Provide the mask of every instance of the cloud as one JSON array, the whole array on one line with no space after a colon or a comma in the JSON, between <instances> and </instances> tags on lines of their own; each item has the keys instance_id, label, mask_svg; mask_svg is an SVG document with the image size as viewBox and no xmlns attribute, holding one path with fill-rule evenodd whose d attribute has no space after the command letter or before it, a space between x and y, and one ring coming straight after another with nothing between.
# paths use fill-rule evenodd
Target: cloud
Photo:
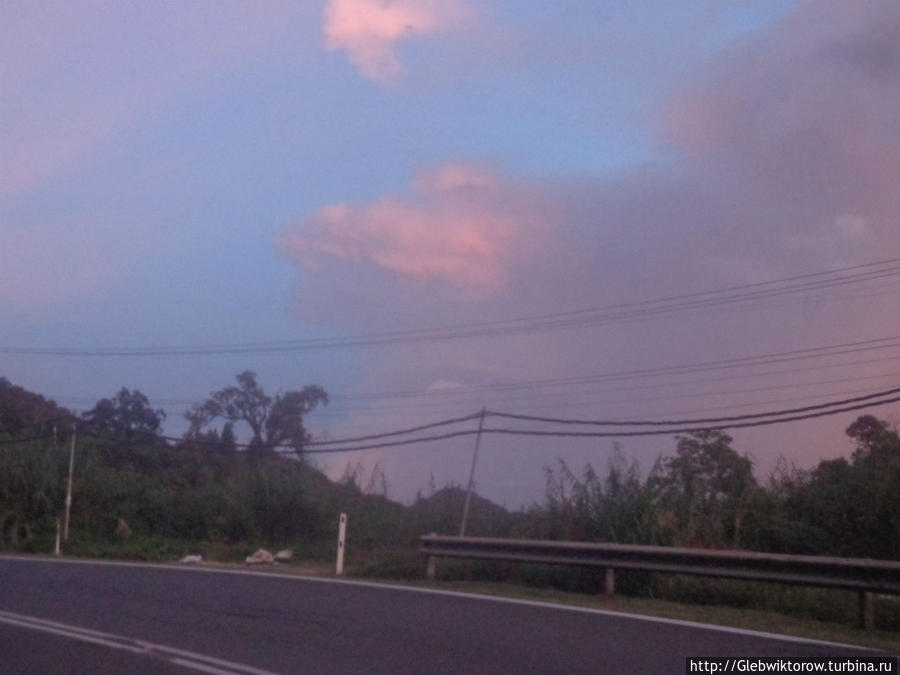
<instances>
[{"instance_id":1,"label":"cloud","mask_svg":"<svg viewBox=\"0 0 900 675\"><path fill-rule=\"evenodd\" d=\"M676 161L616 175L525 182L512 177L453 164L417 177L408 196L386 197L364 206L335 205L296 223L282 240L282 246L307 267L318 264L317 274L303 274L299 314L346 333L467 324L622 303L790 276L896 256L900 203L900 6L894 2L818 2L801 3L790 15L722 53L688 81L676 86L660 113L660 142ZM784 397L819 396L848 387L804 389L801 384L824 374L776 372L734 385L687 383L668 378L663 393L653 378L603 385L492 392L491 385L696 362L896 334L895 287L883 279L884 287L812 290L801 299L780 298L745 309L726 306L656 320L470 340L385 347L369 355L362 391L422 391L401 404L393 399L347 415L368 432L488 409L579 417L681 417L730 405L751 405L722 415L778 407L776 394L714 395L716 388L800 387ZM487 437L478 479L487 494L515 501L529 481L541 482L536 468L557 454L576 467L586 460L602 467L605 444L538 444ZM845 418L735 434L738 449L753 453L764 472L781 451L805 465L840 452ZM471 441L466 439L421 455L372 451L389 475L421 486L430 471L441 479L464 480ZM657 441L626 440L625 451L650 466L656 454L673 450L668 438ZM881 364L827 370L829 379L884 374ZM439 294L426 282L491 292ZM329 304L316 315L309 298L328 295ZM473 245L463 246L466 225L475 222ZM440 381L466 383L446 392L433 385ZM615 388L635 390L623 398Z\"/></svg>"},{"instance_id":2,"label":"cloud","mask_svg":"<svg viewBox=\"0 0 900 675\"><path fill-rule=\"evenodd\" d=\"M459 382L450 380L438 379L429 384L425 391L427 392L446 391L456 390L464 386Z\"/></svg>"},{"instance_id":3,"label":"cloud","mask_svg":"<svg viewBox=\"0 0 900 675\"><path fill-rule=\"evenodd\" d=\"M378 81L388 81L396 79L404 73L404 65L396 51L397 44L408 37L431 35L450 30L458 26L468 14L469 10L462 0L328 0L324 13L324 31L326 44L329 49L346 51L350 60L366 78Z\"/></svg>"},{"instance_id":4,"label":"cloud","mask_svg":"<svg viewBox=\"0 0 900 675\"><path fill-rule=\"evenodd\" d=\"M730 180L729 192L773 205L783 227L825 232L841 214L854 213L884 235L900 213L900 195L894 187L900 170L900 37L900 5L889 0L864 3L804 2L793 14L763 38L737 49L673 98L664 110L666 138L681 152L689 170L702 179Z\"/></svg>"},{"instance_id":5,"label":"cloud","mask_svg":"<svg viewBox=\"0 0 900 675\"><path fill-rule=\"evenodd\" d=\"M292 225L279 241L281 249L313 270L328 260L370 264L381 270L412 280L435 282L461 290L484 293L501 291L507 287L511 265L531 251L535 240L548 225L548 211L534 195L529 195L523 186L483 169L460 165L446 165L436 170L423 173L415 180L412 194L402 197L384 197L368 205L357 207L342 203L325 207L311 217Z\"/></svg>"},{"instance_id":6,"label":"cloud","mask_svg":"<svg viewBox=\"0 0 900 675\"><path fill-rule=\"evenodd\" d=\"M840 237L851 240L866 237L870 234L870 228L865 218L856 215L846 214L835 217L835 225L838 231Z\"/></svg>"},{"instance_id":7,"label":"cloud","mask_svg":"<svg viewBox=\"0 0 900 675\"><path fill-rule=\"evenodd\" d=\"M129 130L204 80L260 49L304 12L292 3L272 2L258 9L245 3L221 2L213 13L201 3L146 7L125 4L47 2L0 4L0 19L11 39L0 41L0 88L4 93L0 106L0 199L26 194L84 159L94 149Z\"/></svg>"}]
</instances>

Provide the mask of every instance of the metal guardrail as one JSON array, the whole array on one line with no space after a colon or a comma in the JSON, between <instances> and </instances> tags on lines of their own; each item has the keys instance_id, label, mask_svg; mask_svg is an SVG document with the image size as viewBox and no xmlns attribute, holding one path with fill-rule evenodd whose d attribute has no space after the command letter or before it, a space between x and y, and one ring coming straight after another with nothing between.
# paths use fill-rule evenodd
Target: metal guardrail
<instances>
[{"instance_id":1,"label":"metal guardrail","mask_svg":"<svg viewBox=\"0 0 900 675\"><path fill-rule=\"evenodd\" d=\"M420 538L420 553L428 557L428 577L435 578L435 558L444 557L598 567L606 569L605 592L610 595L614 593L614 571L620 569L715 577L854 590L859 592L860 624L869 628L873 624L871 593L900 595L900 562L818 556L789 555L723 550L537 540L517 540L427 535Z\"/></svg>"}]
</instances>

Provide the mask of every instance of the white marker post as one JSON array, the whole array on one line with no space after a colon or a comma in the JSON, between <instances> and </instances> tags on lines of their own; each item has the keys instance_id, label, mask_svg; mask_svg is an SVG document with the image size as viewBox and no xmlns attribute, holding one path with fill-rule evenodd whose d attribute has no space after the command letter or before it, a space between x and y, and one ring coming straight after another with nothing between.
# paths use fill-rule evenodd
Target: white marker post
<instances>
[{"instance_id":1,"label":"white marker post","mask_svg":"<svg viewBox=\"0 0 900 675\"><path fill-rule=\"evenodd\" d=\"M72 498L72 489L74 465L76 428L73 424L70 451L67 491L65 503L65 511L63 535L63 541L68 543L69 531L69 526Z\"/></svg>"},{"instance_id":2,"label":"white marker post","mask_svg":"<svg viewBox=\"0 0 900 675\"><path fill-rule=\"evenodd\" d=\"M343 576L345 546L346 532L347 518L346 514L342 513L340 515L339 526L338 543L336 565L336 576Z\"/></svg>"}]
</instances>

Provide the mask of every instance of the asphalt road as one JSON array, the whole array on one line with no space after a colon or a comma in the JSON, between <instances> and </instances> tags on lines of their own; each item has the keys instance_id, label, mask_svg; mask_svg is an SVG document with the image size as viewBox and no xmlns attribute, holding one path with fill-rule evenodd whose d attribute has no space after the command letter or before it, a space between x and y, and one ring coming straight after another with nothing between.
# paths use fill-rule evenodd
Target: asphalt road
<instances>
[{"instance_id":1,"label":"asphalt road","mask_svg":"<svg viewBox=\"0 0 900 675\"><path fill-rule=\"evenodd\" d=\"M182 569L0 557L0 672L33 673L260 673L625 673L684 673L686 656L842 656L867 654L845 647L770 639L757 635L542 606L328 581Z\"/></svg>"}]
</instances>

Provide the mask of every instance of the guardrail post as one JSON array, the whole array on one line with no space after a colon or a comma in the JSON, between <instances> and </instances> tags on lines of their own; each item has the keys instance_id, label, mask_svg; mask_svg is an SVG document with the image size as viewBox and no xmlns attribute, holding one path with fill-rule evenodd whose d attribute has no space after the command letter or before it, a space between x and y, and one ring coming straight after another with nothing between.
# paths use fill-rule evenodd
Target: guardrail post
<instances>
[{"instance_id":1,"label":"guardrail post","mask_svg":"<svg viewBox=\"0 0 900 675\"><path fill-rule=\"evenodd\" d=\"M610 597L615 594L615 570L612 568L606 568L605 571L604 588L604 592L606 596Z\"/></svg>"},{"instance_id":2,"label":"guardrail post","mask_svg":"<svg viewBox=\"0 0 900 675\"><path fill-rule=\"evenodd\" d=\"M874 595L870 592L862 590L858 591L859 613L859 627L865 630L872 630L874 627Z\"/></svg>"},{"instance_id":3,"label":"guardrail post","mask_svg":"<svg viewBox=\"0 0 900 675\"><path fill-rule=\"evenodd\" d=\"M426 562L426 576L427 580L431 581L435 580L436 576L436 556L432 555L428 555ZM432 532L429 536L436 536L436 533Z\"/></svg>"}]
</instances>

